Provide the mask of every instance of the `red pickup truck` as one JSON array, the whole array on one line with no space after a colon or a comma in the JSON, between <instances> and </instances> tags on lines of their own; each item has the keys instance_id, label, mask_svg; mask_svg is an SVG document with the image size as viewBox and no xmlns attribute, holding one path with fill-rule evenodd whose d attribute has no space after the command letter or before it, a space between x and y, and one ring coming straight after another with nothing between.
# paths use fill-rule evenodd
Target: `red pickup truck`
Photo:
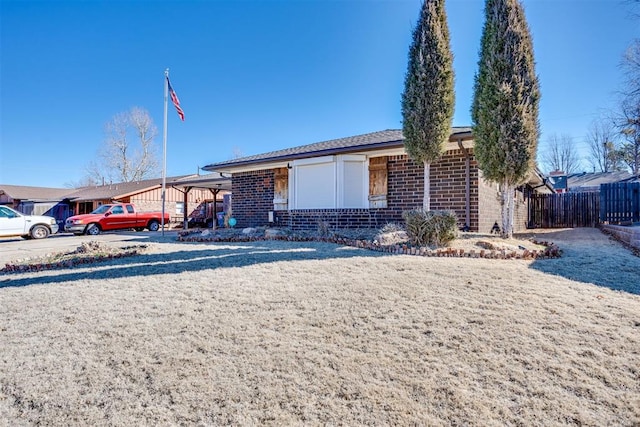
<instances>
[{"instance_id":1,"label":"red pickup truck","mask_svg":"<svg viewBox=\"0 0 640 427\"><path fill-rule=\"evenodd\" d=\"M66 219L64 228L66 232L71 232L77 235L87 234L92 235L97 235L102 231L126 229L133 229L140 231L147 228L151 231L158 231L162 222L162 212L137 212L133 204L106 204L99 207L89 214L75 215ZM169 224L169 214L165 212L165 224Z\"/></svg>"}]
</instances>

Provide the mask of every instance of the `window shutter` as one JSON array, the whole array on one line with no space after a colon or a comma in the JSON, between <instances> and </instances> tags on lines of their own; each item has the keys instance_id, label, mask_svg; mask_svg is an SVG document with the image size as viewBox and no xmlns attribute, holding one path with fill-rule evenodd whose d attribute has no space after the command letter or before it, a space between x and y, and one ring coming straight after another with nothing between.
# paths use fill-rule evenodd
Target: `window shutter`
<instances>
[{"instance_id":1,"label":"window shutter","mask_svg":"<svg viewBox=\"0 0 640 427\"><path fill-rule=\"evenodd\" d=\"M387 164L388 156L369 158L369 208L387 208L387 191L388 173Z\"/></svg>"},{"instance_id":2,"label":"window shutter","mask_svg":"<svg viewBox=\"0 0 640 427\"><path fill-rule=\"evenodd\" d=\"M274 168L274 197L273 201L274 205L274 210L288 210L288 180L288 168L284 167L282 168Z\"/></svg>"}]
</instances>

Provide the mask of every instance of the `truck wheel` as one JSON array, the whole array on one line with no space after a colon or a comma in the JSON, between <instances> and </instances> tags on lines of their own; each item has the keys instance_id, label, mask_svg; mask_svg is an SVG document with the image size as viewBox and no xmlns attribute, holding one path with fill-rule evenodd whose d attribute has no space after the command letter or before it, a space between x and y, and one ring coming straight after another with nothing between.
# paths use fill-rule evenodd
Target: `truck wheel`
<instances>
[{"instance_id":1,"label":"truck wheel","mask_svg":"<svg viewBox=\"0 0 640 427\"><path fill-rule=\"evenodd\" d=\"M149 222L148 227L149 230L154 232L159 230L160 226L159 227L159 222L155 220L153 220Z\"/></svg>"},{"instance_id":2,"label":"truck wheel","mask_svg":"<svg viewBox=\"0 0 640 427\"><path fill-rule=\"evenodd\" d=\"M94 224L89 224L85 232L88 235L92 235L94 236L100 234L101 231L98 225Z\"/></svg>"},{"instance_id":3,"label":"truck wheel","mask_svg":"<svg viewBox=\"0 0 640 427\"><path fill-rule=\"evenodd\" d=\"M48 228L42 225L37 225L32 228L30 232L30 236L34 239L42 239L48 237L50 233Z\"/></svg>"}]
</instances>

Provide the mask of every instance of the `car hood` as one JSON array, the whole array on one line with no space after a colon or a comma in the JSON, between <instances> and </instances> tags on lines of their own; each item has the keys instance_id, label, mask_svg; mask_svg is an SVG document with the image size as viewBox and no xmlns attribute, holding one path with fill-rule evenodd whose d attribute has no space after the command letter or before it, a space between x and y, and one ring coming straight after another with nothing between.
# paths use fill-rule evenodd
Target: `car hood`
<instances>
[{"instance_id":1,"label":"car hood","mask_svg":"<svg viewBox=\"0 0 640 427\"><path fill-rule=\"evenodd\" d=\"M99 214L79 214L81 215L76 215L68 217L66 221L80 220L93 219L97 219L102 217L105 215Z\"/></svg>"},{"instance_id":2,"label":"car hood","mask_svg":"<svg viewBox=\"0 0 640 427\"><path fill-rule=\"evenodd\" d=\"M31 221L32 222L36 222L48 224L56 224L56 220L55 218L50 216L32 215L25 215L26 219Z\"/></svg>"}]
</instances>

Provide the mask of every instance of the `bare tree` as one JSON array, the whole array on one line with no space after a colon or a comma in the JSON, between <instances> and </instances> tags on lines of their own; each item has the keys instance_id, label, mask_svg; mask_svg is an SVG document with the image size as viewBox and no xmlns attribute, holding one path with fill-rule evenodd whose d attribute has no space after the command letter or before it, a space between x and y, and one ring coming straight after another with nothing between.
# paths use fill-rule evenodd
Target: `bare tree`
<instances>
[{"instance_id":1,"label":"bare tree","mask_svg":"<svg viewBox=\"0 0 640 427\"><path fill-rule=\"evenodd\" d=\"M637 100L640 95L640 39L635 39L626 51L623 57L622 64L621 63L626 79L625 90L622 91L627 97L631 97Z\"/></svg>"},{"instance_id":2,"label":"bare tree","mask_svg":"<svg viewBox=\"0 0 640 427\"><path fill-rule=\"evenodd\" d=\"M630 46L625 53L622 63L622 67L625 75L625 84L622 92L623 98L621 102L621 107L617 118L616 123L624 140L620 148L622 158L626 165L630 168L634 175L640 176L640 39L636 39Z\"/></svg>"},{"instance_id":3,"label":"bare tree","mask_svg":"<svg viewBox=\"0 0 640 427\"><path fill-rule=\"evenodd\" d=\"M238 146L234 146L232 149L232 159L238 159L246 156L243 150Z\"/></svg>"},{"instance_id":4,"label":"bare tree","mask_svg":"<svg viewBox=\"0 0 640 427\"><path fill-rule=\"evenodd\" d=\"M64 183L64 188L70 188L74 189L83 187L94 186L99 185L99 184L94 177L95 174L87 173L87 175L80 179L75 181L68 181Z\"/></svg>"},{"instance_id":5,"label":"bare tree","mask_svg":"<svg viewBox=\"0 0 640 427\"><path fill-rule=\"evenodd\" d=\"M548 143L548 151L544 154L542 160L548 171L558 170L570 174L576 172L580 167L580 159L575 145L572 140L571 136L565 134L558 137L555 133L547 139Z\"/></svg>"},{"instance_id":6,"label":"bare tree","mask_svg":"<svg viewBox=\"0 0 640 427\"><path fill-rule=\"evenodd\" d=\"M87 167L87 174L96 182L112 181L121 182L131 182L151 178L159 175L159 166L153 141L158 132L148 111L139 107L133 107L128 112L118 113L105 125L106 138L98 154L99 161L90 163Z\"/></svg>"},{"instance_id":7,"label":"bare tree","mask_svg":"<svg viewBox=\"0 0 640 427\"><path fill-rule=\"evenodd\" d=\"M617 141L618 133L612 121L603 119L592 122L586 138L589 145L590 153L590 162L594 169L601 172L607 172L625 169L622 165Z\"/></svg>"},{"instance_id":8,"label":"bare tree","mask_svg":"<svg viewBox=\"0 0 640 427\"><path fill-rule=\"evenodd\" d=\"M620 148L621 157L623 162L627 165L634 175L640 176L640 92L637 98L630 97L623 104L621 113L622 115L619 124L621 133L625 139Z\"/></svg>"}]
</instances>

